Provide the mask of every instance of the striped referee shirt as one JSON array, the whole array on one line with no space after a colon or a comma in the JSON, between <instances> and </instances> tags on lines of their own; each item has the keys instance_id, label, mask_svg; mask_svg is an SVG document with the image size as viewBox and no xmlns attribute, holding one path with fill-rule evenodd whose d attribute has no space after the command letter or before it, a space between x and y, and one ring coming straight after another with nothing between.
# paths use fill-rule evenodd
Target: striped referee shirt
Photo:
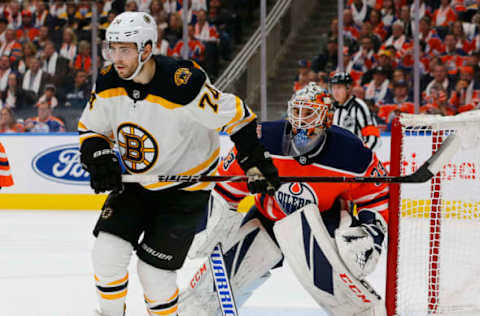
<instances>
[{"instance_id":1,"label":"striped referee shirt","mask_svg":"<svg viewBox=\"0 0 480 316\"><path fill-rule=\"evenodd\" d=\"M336 105L332 124L347 129L359 137L365 144L369 148L373 151L377 149L380 145L380 133L375 119L372 115L366 103L357 97L351 96L343 106Z\"/></svg>"}]
</instances>

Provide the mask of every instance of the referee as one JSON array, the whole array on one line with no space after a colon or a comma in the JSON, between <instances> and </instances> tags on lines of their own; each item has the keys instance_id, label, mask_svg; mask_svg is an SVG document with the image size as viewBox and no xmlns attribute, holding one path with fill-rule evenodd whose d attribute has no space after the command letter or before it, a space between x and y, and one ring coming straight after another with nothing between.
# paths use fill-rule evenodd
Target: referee
<instances>
[{"instance_id":1,"label":"referee","mask_svg":"<svg viewBox=\"0 0 480 316\"><path fill-rule=\"evenodd\" d=\"M343 72L337 72L329 78L329 88L335 100L334 107L335 110L332 124L346 129L350 131L361 139L367 147L374 151L380 147L380 132L377 126L377 124L366 103L362 100L350 94L353 81L349 73Z\"/></svg>"}]
</instances>

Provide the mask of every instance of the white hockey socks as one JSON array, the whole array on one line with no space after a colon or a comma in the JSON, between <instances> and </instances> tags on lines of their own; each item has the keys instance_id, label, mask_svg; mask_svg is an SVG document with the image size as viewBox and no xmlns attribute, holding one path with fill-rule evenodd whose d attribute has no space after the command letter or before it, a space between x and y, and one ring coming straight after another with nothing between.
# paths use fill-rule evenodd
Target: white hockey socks
<instances>
[{"instance_id":1,"label":"white hockey socks","mask_svg":"<svg viewBox=\"0 0 480 316\"><path fill-rule=\"evenodd\" d=\"M140 281L144 290L146 307L150 315L172 316L177 315L179 290L176 283L177 273L174 271L170 271L157 268L140 260L138 262L137 268Z\"/></svg>"},{"instance_id":2,"label":"white hockey socks","mask_svg":"<svg viewBox=\"0 0 480 316\"><path fill-rule=\"evenodd\" d=\"M120 238L110 234L100 232L96 240L92 253L92 261L93 265L95 282L97 290L99 305L99 310L97 313L103 316L123 316L125 312L125 301L127 293L128 279L128 273L127 269L133 249L132 245L128 242Z\"/></svg>"}]
</instances>

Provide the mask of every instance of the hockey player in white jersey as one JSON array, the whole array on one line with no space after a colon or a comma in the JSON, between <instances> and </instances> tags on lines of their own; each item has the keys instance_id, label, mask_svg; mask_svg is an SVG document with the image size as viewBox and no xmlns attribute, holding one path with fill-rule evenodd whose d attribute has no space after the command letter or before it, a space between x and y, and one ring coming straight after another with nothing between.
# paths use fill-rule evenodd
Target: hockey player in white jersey
<instances>
[{"instance_id":1,"label":"hockey player in white jersey","mask_svg":"<svg viewBox=\"0 0 480 316\"><path fill-rule=\"evenodd\" d=\"M90 174L90 183L95 192L112 191L106 200L94 231L96 238L92 258L99 304L96 314L103 316L124 316L128 281L128 266L132 252L136 251L138 258L138 275L144 291L147 310L150 315L177 315L178 288L176 281L176 271L182 266L196 231L204 219L212 183L178 183L148 182L137 184L122 184L119 160L112 149L114 142L118 146L121 161L128 173L160 175L214 175L219 159L219 130L228 133L239 150L239 162L249 177L248 187L253 192L273 193L279 185L278 173L268 154L256 137L256 116L237 96L216 90L199 66L190 61L182 60L178 61L164 56L152 57L152 50L157 40L157 29L152 16L142 12L126 12L117 16L107 30L104 54L113 65L102 69L78 124L81 147L81 163Z\"/></svg>"}]
</instances>

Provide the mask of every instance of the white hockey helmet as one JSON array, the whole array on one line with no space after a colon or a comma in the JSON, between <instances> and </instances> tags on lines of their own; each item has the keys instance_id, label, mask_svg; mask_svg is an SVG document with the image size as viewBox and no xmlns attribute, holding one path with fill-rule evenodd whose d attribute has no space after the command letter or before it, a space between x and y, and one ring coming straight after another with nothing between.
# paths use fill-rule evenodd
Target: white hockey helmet
<instances>
[{"instance_id":1,"label":"white hockey helmet","mask_svg":"<svg viewBox=\"0 0 480 316\"><path fill-rule=\"evenodd\" d=\"M138 65L136 70L129 78L125 78L125 80L130 80L137 76L143 65L145 63L150 59L153 53L153 49L156 45L158 37L157 26L152 16L144 12L124 12L115 17L115 18L106 30L106 46L104 50L104 57L109 60L111 60L111 55L109 52L110 44L114 42L130 42L136 44L138 52ZM151 43L152 47L152 53L143 61L141 60L141 56L147 43Z\"/></svg>"}]
</instances>

